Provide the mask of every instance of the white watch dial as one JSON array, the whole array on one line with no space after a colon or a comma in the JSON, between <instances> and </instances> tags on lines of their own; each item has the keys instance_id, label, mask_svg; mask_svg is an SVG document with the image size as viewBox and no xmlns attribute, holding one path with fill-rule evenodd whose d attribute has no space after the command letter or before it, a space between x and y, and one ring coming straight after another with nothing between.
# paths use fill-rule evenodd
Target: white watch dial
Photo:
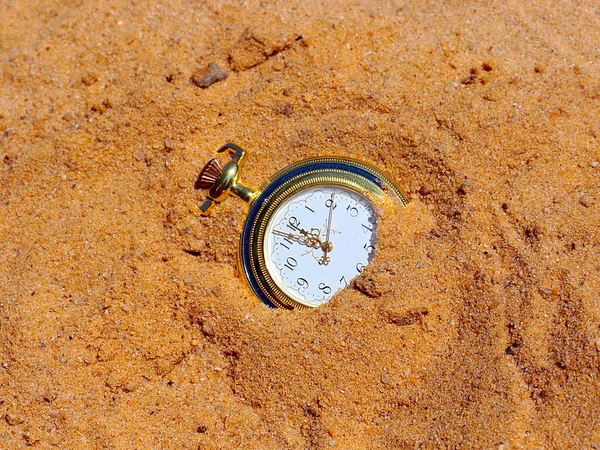
<instances>
[{"instance_id":1,"label":"white watch dial","mask_svg":"<svg viewBox=\"0 0 600 450\"><path fill-rule=\"evenodd\" d=\"M264 244L265 257L267 269L280 289L295 300L307 306L316 307L328 302L339 290L344 288L359 274L374 256L377 221L373 205L366 197L354 191L338 186L318 186L299 191L281 204L274 213L266 229Z\"/></svg>"}]
</instances>

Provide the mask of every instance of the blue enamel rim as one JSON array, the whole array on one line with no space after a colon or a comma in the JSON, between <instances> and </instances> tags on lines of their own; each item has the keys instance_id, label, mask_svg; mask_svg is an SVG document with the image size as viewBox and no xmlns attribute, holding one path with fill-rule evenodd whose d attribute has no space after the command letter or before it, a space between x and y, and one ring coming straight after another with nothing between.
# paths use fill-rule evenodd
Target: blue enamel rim
<instances>
[{"instance_id":1,"label":"blue enamel rim","mask_svg":"<svg viewBox=\"0 0 600 450\"><path fill-rule=\"evenodd\" d=\"M355 164L362 164L351 160L344 161L337 157L328 162L326 158L319 158L319 160L314 162L298 163L297 167L289 171L285 170L281 175L274 177L256 199L252 203L251 207L244 226L241 244L241 257L243 266L242 268L251 287L260 300L268 306L277 309L277 305L273 304L262 290L258 282L251 269L252 265L251 262L252 258L251 249L249 244L254 228L253 226L264 202L272 193L285 183L294 178L310 172L332 170L352 173L364 178L373 183L382 189L392 184L391 179L389 182L383 181L381 177Z\"/></svg>"}]
</instances>

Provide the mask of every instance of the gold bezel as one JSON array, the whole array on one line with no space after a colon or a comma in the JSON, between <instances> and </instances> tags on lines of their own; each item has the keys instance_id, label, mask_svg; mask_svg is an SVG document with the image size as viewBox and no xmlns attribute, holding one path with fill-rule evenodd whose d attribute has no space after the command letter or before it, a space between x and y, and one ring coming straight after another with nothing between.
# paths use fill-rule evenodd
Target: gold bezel
<instances>
[{"instance_id":1,"label":"gold bezel","mask_svg":"<svg viewBox=\"0 0 600 450\"><path fill-rule=\"evenodd\" d=\"M272 184L278 182L287 174L302 166L313 164L318 167L320 163L328 163L337 162L357 167L375 176L377 182L386 187L384 188L366 177L351 171L338 168L329 168L309 170L284 181L266 197L262 199L260 194L256 195L255 200L261 198L261 203L252 224L246 223L245 228L251 226L249 242L245 242L244 238L240 239L239 256L239 265L245 276L246 281L250 284L249 277L253 277L263 294L276 306L288 309L310 309L316 307L305 304L298 300L291 297L282 290L273 279L266 265L264 250L265 232L268 224L277 208L288 198L297 192L315 186L339 186L356 192L364 196L370 201L375 204L383 198L388 187L399 199L404 207L408 204L408 197L387 174L363 162L345 158L317 158L301 161L283 170L267 181L261 190L262 193ZM250 259L250 268L243 261L244 245L249 245ZM253 201L251 207L255 206ZM249 215L247 221L251 219Z\"/></svg>"}]
</instances>

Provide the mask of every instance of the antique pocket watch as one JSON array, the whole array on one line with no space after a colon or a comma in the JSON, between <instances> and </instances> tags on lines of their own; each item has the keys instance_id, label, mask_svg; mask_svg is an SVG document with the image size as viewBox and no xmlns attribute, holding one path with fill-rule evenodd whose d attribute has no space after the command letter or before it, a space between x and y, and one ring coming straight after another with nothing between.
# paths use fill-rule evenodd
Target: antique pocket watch
<instances>
[{"instance_id":1,"label":"antique pocket watch","mask_svg":"<svg viewBox=\"0 0 600 450\"><path fill-rule=\"evenodd\" d=\"M323 305L361 273L373 257L377 243L378 218L375 203L388 196L396 197L404 208L409 202L408 197L389 175L362 161L341 157L318 157L300 161L282 170L269 179L259 191L253 191L238 182L240 164L245 154L244 150L233 144L226 144L218 152L228 151L232 159L224 167L218 158L211 159L202 170L196 183L196 188L209 190L209 198L199 207L204 215L209 215L215 204L233 194L251 205L244 225L239 247L239 268L253 291L266 305L291 309L314 308Z\"/></svg>"}]
</instances>

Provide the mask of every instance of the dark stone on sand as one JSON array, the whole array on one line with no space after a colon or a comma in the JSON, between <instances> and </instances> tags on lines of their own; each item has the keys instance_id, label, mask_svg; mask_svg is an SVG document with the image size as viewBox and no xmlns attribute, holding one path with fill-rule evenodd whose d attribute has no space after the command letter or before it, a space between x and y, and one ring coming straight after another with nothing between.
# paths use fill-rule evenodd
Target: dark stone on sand
<instances>
[{"instance_id":1,"label":"dark stone on sand","mask_svg":"<svg viewBox=\"0 0 600 450\"><path fill-rule=\"evenodd\" d=\"M191 78L191 82L197 86L202 88L206 88L217 82L224 80L228 77L229 73L218 66L217 64L210 62L207 66L203 68L198 70L193 74Z\"/></svg>"}]
</instances>

